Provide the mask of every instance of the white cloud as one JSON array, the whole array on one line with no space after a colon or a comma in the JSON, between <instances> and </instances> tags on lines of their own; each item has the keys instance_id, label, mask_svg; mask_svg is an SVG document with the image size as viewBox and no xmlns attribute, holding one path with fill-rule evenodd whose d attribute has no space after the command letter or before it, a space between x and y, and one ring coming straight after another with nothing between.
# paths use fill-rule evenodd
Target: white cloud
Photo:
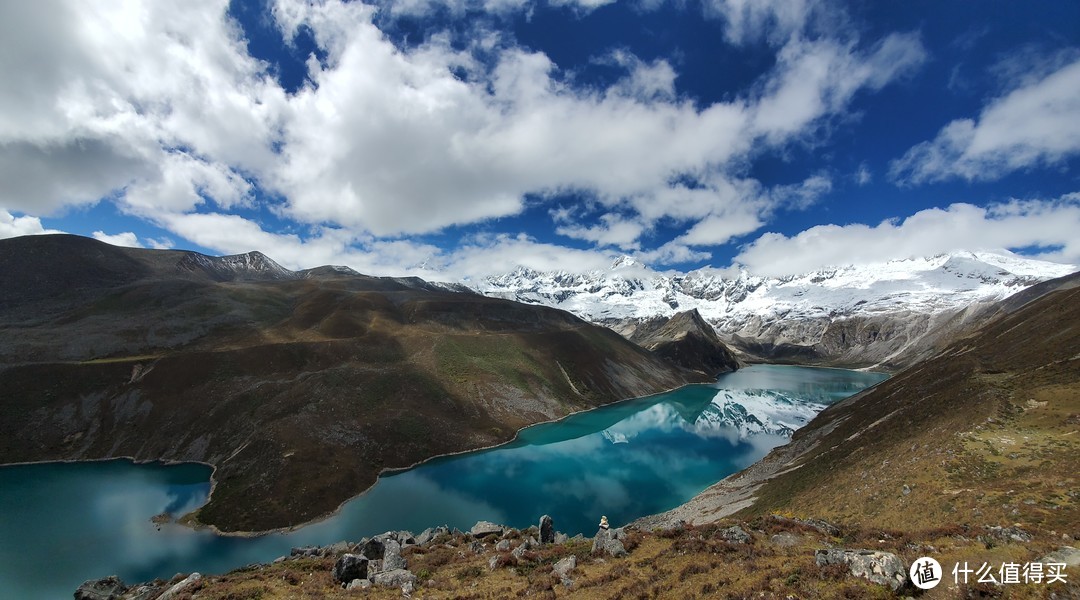
<instances>
[{"instance_id":1,"label":"white cloud","mask_svg":"<svg viewBox=\"0 0 1080 600\"><path fill-rule=\"evenodd\" d=\"M93 203L120 190L153 188L174 179L177 156L198 156L197 161L220 173L267 169L275 162L272 147L285 95L259 62L251 58L237 28L225 16L226 0L193 0L180 12L163 3L95 3L75 2L3 3L0 7L0 76L7 82L0 96L0 202L10 208L42 215L67 205Z\"/></svg>"},{"instance_id":2,"label":"white cloud","mask_svg":"<svg viewBox=\"0 0 1080 600\"><path fill-rule=\"evenodd\" d=\"M775 45L782 45L793 37L802 37L804 33L827 28L835 31L841 28L846 20L842 13L832 8L828 2L816 0L705 0L704 4L707 14L720 18L725 22L725 37L732 44L745 44L764 39Z\"/></svg>"},{"instance_id":3,"label":"white cloud","mask_svg":"<svg viewBox=\"0 0 1080 600\"><path fill-rule=\"evenodd\" d=\"M145 247L138 239L136 235L132 232L124 232L117 234L108 234L99 230L93 232L92 237L97 240L116 246L139 248Z\"/></svg>"},{"instance_id":4,"label":"white cloud","mask_svg":"<svg viewBox=\"0 0 1080 600\"><path fill-rule=\"evenodd\" d=\"M897 78L908 75L926 60L926 53L918 36L914 34L890 34L866 53L855 51L854 44L823 40L811 42L795 39L782 48L777 57L776 73L766 82L765 93L753 112L753 130L775 143L804 133L821 116L840 112L858 91L865 89L876 91Z\"/></svg>"},{"instance_id":5,"label":"white cloud","mask_svg":"<svg viewBox=\"0 0 1080 600\"><path fill-rule=\"evenodd\" d=\"M608 57L624 74L608 88L578 87L548 56L516 46L494 32L479 37L464 51L439 34L417 47L397 46L373 23L377 8L360 2L276 0L271 15L288 40L307 27L326 57L307 61L309 82L293 95L286 94L265 65L249 55L239 27L227 17L228 0L192 0L182 12L158 2L118 4L54 0L47 3L0 3L0 76L9 83L0 92L0 205L35 217L109 197L125 213L147 219L197 244L227 252L279 248L284 261L309 266L342 257L374 270L400 269L440 252L395 237L520 214L527 194L542 198L581 191L614 217L584 227L562 222L565 235L633 250L661 219L685 228L685 238L656 252L673 259L702 254L688 246L720 243L758 229L778 207L798 208L821 194L810 184L767 190L744 174L749 158L802 140L845 109L859 90L877 90L921 64L925 54L917 36L893 34L866 48L850 35L839 42L820 35L830 13L815 1L751 3L729 2L718 8L739 40L763 34L780 49L776 65L747 92L704 106L679 95L676 69L667 60L643 61L623 50ZM268 192L269 210L315 232L308 236L272 233L227 211L254 203L253 184ZM497 245L553 253L541 245L507 238ZM353 247L372 253L366 260Z\"/></svg>"},{"instance_id":6,"label":"white cloud","mask_svg":"<svg viewBox=\"0 0 1080 600\"><path fill-rule=\"evenodd\" d=\"M744 248L734 260L756 274L777 276L809 272L822 267L852 264L867 264L961 250L983 250L996 251L1034 247L1047 249L1037 257L1060 262L1080 263L1080 238L1075 233L1080 230L1080 193L1073 193L1054 200L1014 200L982 207L961 203L953 204L944 209L926 209L904 219L886 220L875 226L861 224L816 226L790 237L775 233L766 233Z\"/></svg>"},{"instance_id":7,"label":"white cloud","mask_svg":"<svg viewBox=\"0 0 1080 600\"><path fill-rule=\"evenodd\" d=\"M0 239L29 235L60 233L64 232L44 228L39 218L30 216L15 216L6 210L0 209Z\"/></svg>"},{"instance_id":8,"label":"white cloud","mask_svg":"<svg viewBox=\"0 0 1080 600\"><path fill-rule=\"evenodd\" d=\"M873 175L867 164L865 162L860 164L857 170L853 176L855 183L860 186L864 186L870 183L873 179Z\"/></svg>"},{"instance_id":9,"label":"white cloud","mask_svg":"<svg viewBox=\"0 0 1080 600\"><path fill-rule=\"evenodd\" d=\"M677 240L672 240L653 250L635 253L634 258L649 266L661 266L709 260L712 256L710 252L695 250Z\"/></svg>"},{"instance_id":10,"label":"white cloud","mask_svg":"<svg viewBox=\"0 0 1080 600\"><path fill-rule=\"evenodd\" d=\"M590 241L602 246L615 246L625 249L638 249L637 241L646 228L639 221L626 219L615 213L609 213L601 216L598 224L593 226L571 225L560 226L556 229L556 233L572 238Z\"/></svg>"},{"instance_id":11,"label":"white cloud","mask_svg":"<svg viewBox=\"0 0 1080 600\"><path fill-rule=\"evenodd\" d=\"M971 180L995 180L1013 171L1058 164L1080 152L1080 60L1075 60L1062 68L990 102L976 119L957 119L942 128L934 140L918 144L891 165L890 174L898 182L917 184L956 178Z\"/></svg>"}]
</instances>

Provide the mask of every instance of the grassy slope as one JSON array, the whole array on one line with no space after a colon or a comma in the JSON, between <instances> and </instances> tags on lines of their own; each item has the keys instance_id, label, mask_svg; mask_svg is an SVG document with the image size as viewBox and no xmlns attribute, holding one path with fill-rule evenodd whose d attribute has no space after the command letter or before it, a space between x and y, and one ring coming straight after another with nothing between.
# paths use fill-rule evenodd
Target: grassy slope
<instances>
[{"instance_id":1,"label":"grassy slope","mask_svg":"<svg viewBox=\"0 0 1080 600\"><path fill-rule=\"evenodd\" d=\"M783 510L852 522L872 523L888 527L922 527L946 524L1021 524L1034 529L1080 534L1080 478L1074 469L1080 452L1080 333L1080 289L1054 293L990 324L971 337L956 342L940 356L906 370L866 394L831 407L795 437L815 440L816 445L790 465L797 467L770 480L757 494L759 501L748 513Z\"/></svg>"}]
</instances>

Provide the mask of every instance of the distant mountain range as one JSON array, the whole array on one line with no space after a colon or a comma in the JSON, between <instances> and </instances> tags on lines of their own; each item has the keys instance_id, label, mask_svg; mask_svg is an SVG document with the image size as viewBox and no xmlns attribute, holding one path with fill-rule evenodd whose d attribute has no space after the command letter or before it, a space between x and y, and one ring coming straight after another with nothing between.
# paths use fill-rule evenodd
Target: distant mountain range
<instances>
[{"instance_id":1,"label":"distant mountain range","mask_svg":"<svg viewBox=\"0 0 1080 600\"><path fill-rule=\"evenodd\" d=\"M475 290L490 296L561 308L630 336L639 323L696 309L716 330L721 340L733 346L744 358L844 366L899 368L927 355L949 334L977 322L994 303L1040 282L1076 272L1076 266L987 253L962 252L862 266L844 266L788 277L761 277L742 270L734 277L725 277L715 270L706 269L683 274L659 273L625 256L615 261L608 270L579 274L567 272L540 272L524 269L470 283Z\"/></svg>"}]
</instances>

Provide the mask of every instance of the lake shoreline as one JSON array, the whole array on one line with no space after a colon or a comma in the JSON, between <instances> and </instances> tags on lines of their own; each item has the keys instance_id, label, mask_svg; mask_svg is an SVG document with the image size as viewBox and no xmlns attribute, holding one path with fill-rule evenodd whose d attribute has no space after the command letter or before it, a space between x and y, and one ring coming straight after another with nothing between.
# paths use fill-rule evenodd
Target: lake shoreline
<instances>
[{"instance_id":1,"label":"lake shoreline","mask_svg":"<svg viewBox=\"0 0 1080 600\"><path fill-rule=\"evenodd\" d=\"M0 463L0 467L49 464L71 464L116 461L126 461L138 465L154 465L170 466L193 464L209 467L211 471L209 482L211 487L202 506L174 519L175 523L196 531L209 531L218 536L238 538L254 538L277 534L288 534L329 519L339 515L346 504L367 494L376 486L382 476L405 472L438 459L491 450L514 443L525 429L541 425L558 423L573 416L622 403L630 402L670 393L691 386L705 386L714 384L709 382L687 383L646 395L615 400L589 408L573 411L557 418L535 422L517 429L510 439L490 445L434 455L404 467L384 468L379 471L376 481L359 493L344 500L332 511L295 525L256 531L223 531L216 526L198 521L196 515L199 509L209 502L218 483L215 476L218 469L217 465L198 460L140 459L126 455L112 457L77 459L54 459Z\"/></svg>"},{"instance_id":2,"label":"lake shoreline","mask_svg":"<svg viewBox=\"0 0 1080 600\"><path fill-rule=\"evenodd\" d=\"M374 483L358 493L343 500L333 510L298 524L265 530L251 531L223 531L214 525L200 522L197 518L198 511L209 502L218 484L216 476L218 466L207 462L194 460L181 461L168 459L137 459L131 456L79 459L57 459L37 461L26 461L0 464L0 467L39 464L71 464L126 460L133 464L146 465L158 464L164 466L195 464L205 466L211 469L209 480L211 486L204 503L194 510L174 518L175 523L195 531L207 531L224 538L255 538L277 534L289 534L338 516L347 504L368 494L373 490L383 476L406 472L436 460L497 449L517 442L523 431L533 427L560 423L572 417L600 409L636 401L640 401L695 386L714 387L720 377L712 382L687 383L650 394L617 400L589 408L573 411L556 418L535 422L517 429L512 437L499 443L451 452L437 454L403 467L385 468L380 470ZM820 369L866 373L869 371L832 367L755 363L749 366L791 367L798 369ZM871 372L884 375L888 378L892 375L884 372Z\"/></svg>"}]
</instances>

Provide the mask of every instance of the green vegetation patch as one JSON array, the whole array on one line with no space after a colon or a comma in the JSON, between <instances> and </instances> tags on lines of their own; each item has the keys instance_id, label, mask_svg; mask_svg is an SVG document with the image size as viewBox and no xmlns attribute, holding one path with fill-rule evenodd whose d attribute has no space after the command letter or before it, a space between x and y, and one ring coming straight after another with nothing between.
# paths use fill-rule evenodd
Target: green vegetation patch
<instances>
[{"instance_id":1,"label":"green vegetation patch","mask_svg":"<svg viewBox=\"0 0 1080 600\"><path fill-rule=\"evenodd\" d=\"M436 366L440 375L455 383L461 384L494 378L524 390L530 390L532 386L531 380L542 379L540 365L523 346L520 339L510 334L469 334L463 335L449 335L439 339L435 346Z\"/></svg>"}]
</instances>

